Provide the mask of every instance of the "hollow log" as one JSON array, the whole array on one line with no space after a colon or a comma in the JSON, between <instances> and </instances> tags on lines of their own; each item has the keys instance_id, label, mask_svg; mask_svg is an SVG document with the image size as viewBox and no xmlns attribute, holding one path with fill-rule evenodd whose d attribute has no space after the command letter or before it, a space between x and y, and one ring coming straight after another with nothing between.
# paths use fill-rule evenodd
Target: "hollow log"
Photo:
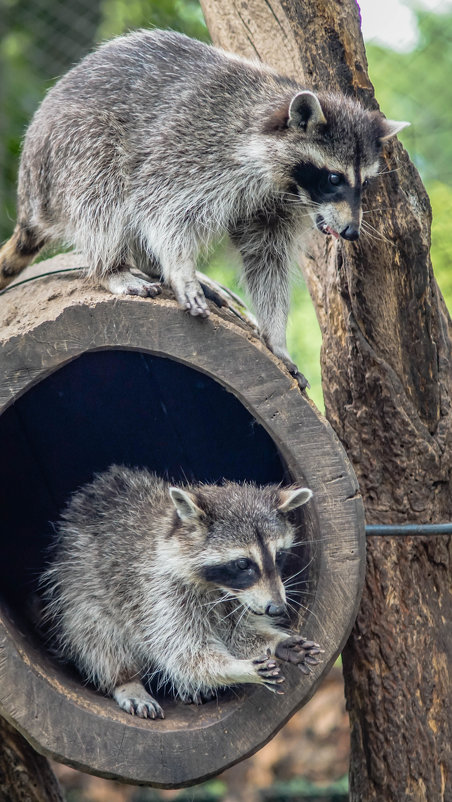
<instances>
[{"instance_id":1,"label":"hollow log","mask_svg":"<svg viewBox=\"0 0 452 802\"><path fill-rule=\"evenodd\" d=\"M210 302L210 318L193 318L181 309L167 289L156 299L117 297L88 283L78 271L44 276L11 287L0 298L0 363L3 379L0 395L2 517L7 535L0 544L0 712L39 752L83 770L132 783L175 788L202 781L250 754L263 745L312 694L342 648L356 615L364 576L365 554L363 509L355 477L339 441L279 360L269 352L233 305ZM324 662L305 677L296 666L286 666L283 697L252 684L236 688L203 705L186 705L169 697L164 700L166 719L151 721L131 716L82 680L69 666L57 664L34 626L33 590L44 565L53 526L70 493L114 462L147 467L175 481L192 480L215 482L222 478L259 483L301 481L315 493L298 521L300 537L289 570L298 574L301 603L291 625L324 647ZM77 255L64 255L32 267L23 277L80 266Z\"/></svg>"},{"instance_id":2,"label":"hollow log","mask_svg":"<svg viewBox=\"0 0 452 802\"><path fill-rule=\"evenodd\" d=\"M382 174L368 193L366 218L377 230L374 238L361 237L359 243L329 242L317 234L302 265L322 329L322 379L327 417L343 443L356 471L369 523L446 522L452 519L452 425L451 322L434 277L429 256L431 211L429 201L418 174L401 145L395 141L385 149ZM450 593L450 538L369 538L366 583L358 620L343 654L345 684L352 729L351 800L438 802L450 799L452 758L451 699L448 669L452 662L452 599ZM247 57L261 58L279 71L298 79L305 88L338 90L356 97L368 108L378 108L368 73L358 7L354 0L252 0L238 4L230 0L200 0L214 43Z\"/></svg>"}]
</instances>

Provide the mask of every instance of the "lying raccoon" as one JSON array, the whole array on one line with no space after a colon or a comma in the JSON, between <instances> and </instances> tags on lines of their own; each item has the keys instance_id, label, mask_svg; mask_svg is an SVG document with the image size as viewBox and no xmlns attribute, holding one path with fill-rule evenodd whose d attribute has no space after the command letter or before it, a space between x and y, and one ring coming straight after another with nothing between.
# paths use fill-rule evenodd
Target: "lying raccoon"
<instances>
[{"instance_id":1,"label":"lying raccoon","mask_svg":"<svg viewBox=\"0 0 452 802\"><path fill-rule=\"evenodd\" d=\"M286 327L289 303L289 269L303 240L313 227L334 237L355 240L360 233L362 193L369 179L378 172L382 144L408 123L387 120L378 112L368 112L349 97L330 93L317 94L261 64L252 63L177 33L154 30L135 32L106 43L67 73L45 97L26 134L19 172L17 224L13 235L0 252L0 288L7 285L49 241L61 240L85 254L92 277L113 293L152 296L161 291L158 284L130 272L133 266L171 286L180 304L193 315L208 316L209 310L195 271L198 254L220 235L228 233L242 256L244 275L264 341L305 387L306 382L291 360L286 347Z\"/></svg>"},{"instance_id":2,"label":"lying raccoon","mask_svg":"<svg viewBox=\"0 0 452 802\"><path fill-rule=\"evenodd\" d=\"M294 541L295 529L287 514L308 501L312 494L308 488L241 484L172 486L146 470L113 466L73 495L60 522L53 560L43 576L44 613L60 656L76 664L82 675L116 700L123 710L144 718L164 717L161 706L145 689L141 679L154 675L180 699L198 703L213 696L217 689L241 683L257 683L278 694L284 678L277 659L297 664L306 673L319 662L320 646L280 627L286 610L286 595L280 573L287 553Z\"/></svg>"}]
</instances>

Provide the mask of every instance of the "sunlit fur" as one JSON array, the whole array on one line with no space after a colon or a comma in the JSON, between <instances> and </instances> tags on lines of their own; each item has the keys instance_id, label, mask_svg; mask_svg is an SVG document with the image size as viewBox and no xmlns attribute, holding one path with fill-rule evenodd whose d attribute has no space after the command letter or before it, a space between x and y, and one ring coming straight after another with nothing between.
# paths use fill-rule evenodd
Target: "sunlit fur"
<instances>
[{"instance_id":1,"label":"sunlit fur","mask_svg":"<svg viewBox=\"0 0 452 802\"><path fill-rule=\"evenodd\" d=\"M51 89L36 113L25 137L19 175L17 225L13 237L0 253L0 287L6 286L45 243L58 239L84 253L90 275L114 293L155 295L155 286L144 278L131 275L130 268L136 266L170 284L180 304L194 315L208 315L208 307L195 273L197 256L226 231L242 255L244 275L263 337L271 349L293 369L286 347L286 326L289 302L289 269L308 231L321 220L339 233L352 221L360 222L361 182L377 171L381 142L402 127L340 95L304 93L301 108L294 101L303 88L261 64L252 63L176 33L154 30L135 32L106 43L76 66ZM309 188L297 185L292 172L300 163L342 172L357 184L354 205L314 201ZM26 248L21 251L16 248L26 232Z\"/></svg>"},{"instance_id":2,"label":"sunlit fur","mask_svg":"<svg viewBox=\"0 0 452 802\"><path fill-rule=\"evenodd\" d=\"M176 491L186 499L172 499L168 483L146 470L113 466L73 495L59 524L53 557L42 579L45 617L53 648L62 657L75 663L83 677L122 702L129 683L148 675L155 676L159 684L168 686L182 699L196 699L220 687L241 683L269 684L252 661L270 651L291 634L280 627L281 621L264 614L270 602L285 607L285 590L275 561L277 552L291 548L295 530L288 512L307 501L312 493L306 488L258 487L252 484L188 485ZM242 590L207 580L205 572L241 558L251 559L262 569L250 586Z\"/></svg>"}]
</instances>

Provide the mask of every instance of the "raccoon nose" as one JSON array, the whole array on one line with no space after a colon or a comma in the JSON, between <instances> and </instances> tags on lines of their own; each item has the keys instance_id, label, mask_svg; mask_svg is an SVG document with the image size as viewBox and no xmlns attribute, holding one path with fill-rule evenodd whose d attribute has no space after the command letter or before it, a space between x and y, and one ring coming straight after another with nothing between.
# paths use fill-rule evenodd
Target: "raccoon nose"
<instances>
[{"instance_id":1,"label":"raccoon nose","mask_svg":"<svg viewBox=\"0 0 452 802\"><path fill-rule=\"evenodd\" d=\"M285 613L285 605L278 605L271 603L269 603L266 608L265 612L268 616L275 617L282 617Z\"/></svg>"},{"instance_id":2,"label":"raccoon nose","mask_svg":"<svg viewBox=\"0 0 452 802\"><path fill-rule=\"evenodd\" d=\"M347 225L345 229L339 233L345 239L351 241L357 240L359 238L360 234L359 228L353 225Z\"/></svg>"}]
</instances>

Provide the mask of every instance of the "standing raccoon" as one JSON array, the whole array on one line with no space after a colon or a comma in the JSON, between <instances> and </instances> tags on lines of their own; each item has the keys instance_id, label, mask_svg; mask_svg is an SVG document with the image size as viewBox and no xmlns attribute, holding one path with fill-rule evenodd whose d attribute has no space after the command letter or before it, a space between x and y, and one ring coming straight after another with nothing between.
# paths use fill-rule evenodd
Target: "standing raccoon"
<instances>
[{"instance_id":1,"label":"standing raccoon","mask_svg":"<svg viewBox=\"0 0 452 802\"><path fill-rule=\"evenodd\" d=\"M195 272L198 254L226 232L242 256L244 276L264 341L303 385L303 380L289 356L285 342L289 301L289 268L306 233L314 226L324 233L354 241L360 234L362 188L378 171L382 144L408 123L388 121L378 112L369 113L347 96L323 93L318 96L261 64L250 62L174 32L141 30L113 40L86 57L54 86L37 111L25 137L19 173L17 223L13 235L0 252L0 288L7 285L49 241L60 240L85 253L91 277L115 294L156 295L160 286L130 272L133 266L152 277L162 278L191 315L208 316L208 306Z\"/></svg>"},{"instance_id":2,"label":"standing raccoon","mask_svg":"<svg viewBox=\"0 0 452 802\"><path fill-rule=\"evenodd\" d=\"M87 680L114 697L121 708L144 718L164 717L161 706L145 689L142 680L154 676L184 701L200 702L220 688L241 683L257 683L277 693L284 679L276 659L298 664L305 673L318 662L320 646L282 628L287 601L281 575L284 560L294 541L295 529L288 513L307 502L312 494L308 488L241 484L172 486L146 470L112 466L72 496L60 522L52 561L43 575L44 617L60 656L73 662Z\"/></svg>"}]
</instances>

